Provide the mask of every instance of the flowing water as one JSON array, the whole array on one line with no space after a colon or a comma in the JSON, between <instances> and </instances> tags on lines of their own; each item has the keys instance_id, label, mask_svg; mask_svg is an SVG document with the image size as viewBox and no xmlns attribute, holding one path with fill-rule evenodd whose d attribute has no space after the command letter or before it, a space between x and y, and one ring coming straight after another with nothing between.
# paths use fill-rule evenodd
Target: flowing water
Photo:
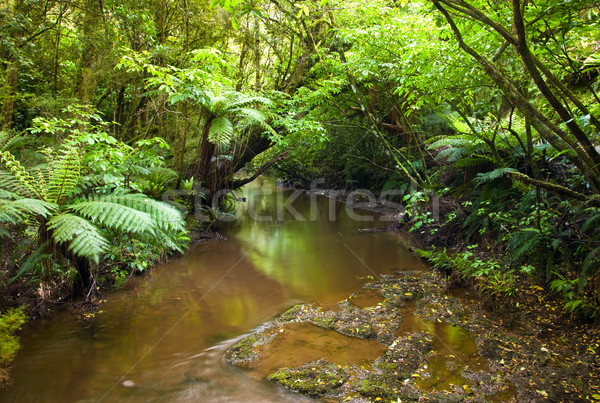
<instances>
[{"instance_id":1,"label":"flowing water","mask_svg":"<svg viewBox=\"0 0 600 403\"><path fill-rule=\"evenodd\" d=\"M423 270L423 264L404 248L397 235L381 233L356 233L355 229L386 225L390 222L368 221L369 214L349 211L345 205L328 198L286 193L269 186L247 190L247 202L240 203L237 220L229 223L223 233L228 240L214 240L196 245L182 257L157 267L145 275L132 279L121 289L108 295L107 301L89 321L79 321L70 313L60 313L50 320L31 323L22 332L22 347L12 372L13 383L10 388L0 391L0 402L83 402L194 401L269 402L304 401L301 396L291 393L252 374L230 367L223 359L224 350L264 322L300 302L335 303L361 288L369 277L401 270ZM377 342L359 340L363 344L352 343L344 336L315 327L305 326L297 329L288 341L292 348L264 359L265 373L279 364L301 359L311 360L315 350L348 363L372 359L383 352ZM421 330L435 325L415 321L414 330ZM455 338L466 340L467 336L454 334Z\"/></svg>"}]
</instances>

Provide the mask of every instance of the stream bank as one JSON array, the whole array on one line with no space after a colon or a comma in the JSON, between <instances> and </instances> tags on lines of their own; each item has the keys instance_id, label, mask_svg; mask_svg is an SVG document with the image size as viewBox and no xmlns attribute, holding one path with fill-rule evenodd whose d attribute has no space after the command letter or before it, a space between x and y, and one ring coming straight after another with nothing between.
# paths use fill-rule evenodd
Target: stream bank
<instances>
[{"instance_id":1,"label":"stream bank","mask_svg":"<svg viewBox=\"0 0 600 403\"><path fill-rule=\"evenodd\" d=\"M462 290L450 290L444 276L434 272L404 272L381 276L344 300L334 305L300 304L268 322L229 349L225 357L233 365L246 369L250 375L277 383L306 396L347 401L505 401L587 401L600 400L600 363L595 353L600 346L600 333L597 329L584 326L573 328L561 316L559 308L535 289L521 290L523 297L512 312L489 312L475 294ZM297 333L300 326L311 326L351 338L349 350L357 353L354 363L325 349L322 353L307 354L299 349L301 338L289 336ZM286 351L293 352L292 366L286 363ZM279 363L268 362L268 357L275 354L279 357ZM365 341L372 343L368 348L362 345ZM302 362L301 355L307 355L306 361Z\"/></svg>"}]
</instances>

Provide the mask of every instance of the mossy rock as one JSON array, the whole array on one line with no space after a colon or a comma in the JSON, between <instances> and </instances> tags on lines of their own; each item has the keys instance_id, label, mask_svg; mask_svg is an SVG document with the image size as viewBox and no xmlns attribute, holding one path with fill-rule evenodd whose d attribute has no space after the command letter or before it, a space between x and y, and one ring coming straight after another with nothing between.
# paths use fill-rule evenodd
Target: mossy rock
<instances>
[{"instance_id":1,"label":"mossy rock","mask_svg":"<svg viewBox=\"0 0 600 403\"><path fill-rule=\"evenodd\" d=\"M268 376L268 380L281 384L288 388L301 394L315 398L321 397L325 395L333 395L335 390L344 384L347 380L349 376L345 370L334 364L320 360L295 368L282 368Z\"/></svg>"},{"instance_id":2,"label":"mossy rock","mask_svg":"<svg viewBox=\"0 0 600 403\"><path fill-rule=\"evenodd\" d=\"M355 390L363 396L368 398L373 399L379 398L384 401L388 401L395 398L399 398L398 388L394 389L394 385L376 376L375 376L359 381Z\"/></svg>"},{"instance_id":3,"label":"mossy rock","mask_svg":"<svg viewBox=\"0 0 600 403\"><path fill-rule=\"evenodd\" d=\"M234 365L242 367L250 367L252 363L258 356L258 352L256 346L260 336L257 334L251 334L232 346L226 353L226 359Z\"/></svg>"},{"instance_id":4,"label":"mossy rock","mask_svg":"<svg viewBox=\"0 0 600 403\"><path fill-rule=\"evenodd\" d=\"M347 301L345 301L336 305L335 315L332 322L333 326L332 329L349 336L365 339L373 339L377 337L377 333L371 322L372 320L371 313L364 309L356 306Z\"/></svg>"},{"instance_id":5,"label":"mossy rock","mask_svg":"<svg viewBox=\"0 0 600 403\"><path fill-rule=\"evenodd\" d=\"M417 334L397 338L388 349L386 355L376 360L375 365L379 370L383 372L384 376L401 382L410 377L419 367L422 362L426 361L426 357L431 351L433 347L433 337L429 334L425 332L418 332Z\"/></svg>"},{"instance_id":6,"label":"mossy rock","mask_svg":"<svg viewBox=\"0 0 600 403\"><path fill-rule=\"evenodd\" d=\"M332 316L324 316L320 317L316 317L312 319L311 320L312 323L316 325L327 329L334 330L336 329L336 323L338 319Z\"/></svg>"},{"instance_id":7,"label":"mossy rock","mask_svg":"<svg viewBox=\"0 0 600 403\"><path fill-rule=\"evenodd\" d=\"M304 304L300 304L294 306L283 313L277 317L276 321L280 323L285 323L300 319L303 319L306 315L306 311L309 306Z\"/></svg>"}]
</instances>

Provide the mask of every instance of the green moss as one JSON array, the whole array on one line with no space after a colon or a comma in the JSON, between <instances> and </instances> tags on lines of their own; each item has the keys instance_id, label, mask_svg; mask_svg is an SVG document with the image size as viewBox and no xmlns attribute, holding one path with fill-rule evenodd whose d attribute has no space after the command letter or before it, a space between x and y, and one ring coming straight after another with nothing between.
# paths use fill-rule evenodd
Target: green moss
<instances>
[{"instance_id":1,"label":"green moss","mask_svg":"<svg viewBox=\"0 0 600 403\"><path fill-rule=\"evenodd\" d=\"M18 308L12 308L2 315L0 315L0 381L6 381L6 368L11 365L20 347L19 337L15 334L27 320L27 316L23 311L23 307Z\"/></svg>"},{"instance_id":2,"label":"green moss","mask_svg":"<svg viewBox=\"0 0 600 403\"><path fill-rule=\"evenodd\" d=\"M227 352L227 359L236 365L244 366L249 364L257 355L256 347L255 347L259 337L257 334L251 334L232 346Z\"/></svg>"},{"instance_id":3,"label":"green moss","mask_svg":"<svg viewBox=\"0 0 600 403\"><path fill-rule=\"evenodd\" d=\"M313 319L312 318L312 323L316 324L315 325L323 327L329 329L334 330L337 319L333 317L327 316L323 316L325 317L317 317Z\"/></svg>"},{"instance_id":4,"label":"green moss","mask_svg":"<svg viewBox=\"0 0 600 403\"><path fill-rule=\"evenodd\" d=\"M380 398L383 400L389 400L398 395L398 390L388 383L376 377L372 377L368 379L364 379L360 381L356 390L363 396L371 398Z\"/></svg>"},{"instance_id":5,"label":"green moss","mask_svg":"<svg viewBox=\"0 0 600 403\"><path fill-rule=\"evenodd\" d=\"M334 391L345 383L348 378L348 374L341 368L333 364L323 361L309 363L297 368L282 368L268 376L269 380L283 385L301 394L316 398L326 395L331 395Z\"/></svg>"},{"instance_id":6,"label":"green moss","mask_svg":"<svg viewBox=\"0 0 600 403\"><path fill-rule=\"evenodd\" d=\"M306 309L306 305L302 304L293 307L289 309L288 310L277 317L277 321L280 322L289 322L296 319L301 317L305 314L304 309Z\"/></svg>"}]
</instances>

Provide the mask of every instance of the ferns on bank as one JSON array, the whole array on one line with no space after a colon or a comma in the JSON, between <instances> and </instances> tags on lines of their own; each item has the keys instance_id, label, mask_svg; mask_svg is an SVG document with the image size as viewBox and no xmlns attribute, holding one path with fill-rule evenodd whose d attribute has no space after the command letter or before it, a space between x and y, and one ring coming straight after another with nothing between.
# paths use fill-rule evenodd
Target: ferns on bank
<instances>
[{"instance_id":1,"label":"ferns on bank","mask_svg":"<svg viewBox=\"0 0 600 403\"><path fill-rule=\"evenodd\" d=\"M73 214L64 213L53 216L47 223L48 229L52 231L52 237L55 243L67 245L69 251L78 256L83 257L97 264L101 254L109 244L102 235L97 227L83 218Z\"/></svg>"},{"instance_id":2,"label":"ferns on bank","mask_svg":"<svg viewBox=\"0 0 600 403\"><path fill-rule=\"evenodd\" d=\"M167 204L154 200L143 194L128 193L119 189L107 194L91 194L79 197L86 183L82 178L82 171L80 149L74 141L67 141L55 152L47 149L46 154L48 163L45 168L31 172L24 168L9 151L0 153L0 160L6 170L0 172L0 223L11 224L29 223L37 226L39 234L39 247L24 264L19 273L22 273L53 253L62 250L51 245L60 246L71 254L97 264L109 246L109 242L106 238L106 230L143 236L147 239L175 250L181 250L175 239L185 230L180 212ZM8 235L7 231L3 230L0 234ZM49 245L46 240L52 240Z\"/></svg>"}]
</instances>

